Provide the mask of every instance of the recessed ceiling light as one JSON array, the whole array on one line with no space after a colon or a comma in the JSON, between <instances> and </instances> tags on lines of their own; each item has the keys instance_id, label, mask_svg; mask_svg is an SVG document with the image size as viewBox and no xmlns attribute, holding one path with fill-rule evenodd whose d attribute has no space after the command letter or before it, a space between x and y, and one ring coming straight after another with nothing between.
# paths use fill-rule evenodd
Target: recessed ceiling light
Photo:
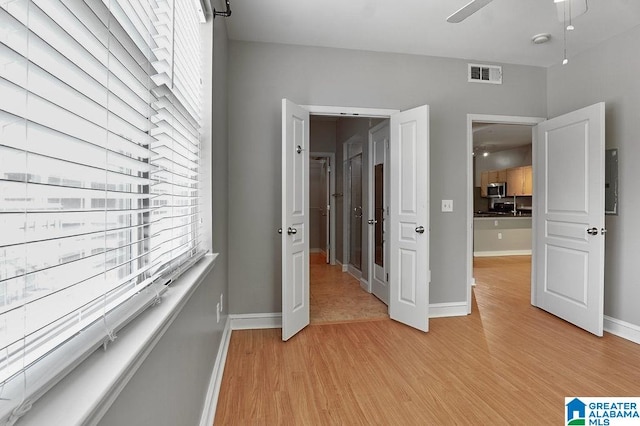
<instances>
[{"instance_id":1,"label":"recessed ceiling light","mask_svg":"<svg viewBox=\"0 0 640 426\"><path fill-rule=\"evenodd\" d=\"M535 44L542 44L547 42L551 39L551 35L548 33L543 33L535 35L532 38L532 42Z\"/></svg>"},{"instance_id":2,"label":"recessed ceiling light","mask_svg":"<svg viewBox=\"0 0 640 426\"><path fill-rule=\"evenodd\" d=\"M489 152L484 151L486 152L483 153L483 157L485 157L489 156Z\"/></svg>"}]
</instances>

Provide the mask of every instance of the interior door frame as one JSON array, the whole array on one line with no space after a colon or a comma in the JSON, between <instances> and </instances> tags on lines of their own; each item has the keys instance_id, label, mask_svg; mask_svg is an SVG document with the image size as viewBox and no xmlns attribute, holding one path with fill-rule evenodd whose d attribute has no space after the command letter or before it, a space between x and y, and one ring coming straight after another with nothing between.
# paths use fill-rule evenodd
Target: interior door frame
<instances>
[{"instance_id":1,"label":"interior door frame","mask_svg":"<svg viewBox=\"0 0 640 426\"><path fill-rule=\"evenodd\" d=\"M374 108L351 107L333 106L311 105L300 105L304 108L308 110L311 116L355 117L358 118L384 118L389 119L391 115L401 112L396 109ZM348 239L345 231L348 217L345 217L346 214L344 206L346 203L347 192L346 194L345 174L343 169L343 255L340 261L342 265L342 271L347 273L348 267ZM339 165L336 164L336 167L344 167L345 159L343 153L343 164Z\"/></svg>"},{"instance_id":2,"label":"interior door frame","mask_svg":"<svg viewBox=\"0 0 640 426\"><path fill-rule=\"evenodd\" d=\"M473 122L481 122L495 124L509 124L528 125L532 126L532 178L535 183L536 165L536 153L537 139L533 127L548 118L538 117L497 115L474 114L467 114L467 195L466 224L467 232L466 265L467 291L466 299L467 305L467 313L470 314L472 305L472 288L475 284L473 273L473 185L474 178L473 167ZM532 270L531 286L532 304L534 300L536 283L534 267ZM532 209L535 211L536 203L536 189L534 184L533 191ZM536 254L536 249L535 244L532 240L532 264ZM532 219L532 236L535 231L535 223Z\"/></svg>"},{"instance_id":3,"label":"interior door frame","mask_svg":"<svg viewBox=\"0 0 640 426\"><path fill-rule=\"evenodd\" d=\"M330 188L326 198L330 205L329 214L329 230L330 262L331 266L336 264L335 246L336 246L335 226L336 217L335 198L334 196L336 189L335 177L336 173L335 154L332 152L310 152L308 156L313 157L328 158L330 170L329 173L329 184Z\"/></svg>"}]
</instances>

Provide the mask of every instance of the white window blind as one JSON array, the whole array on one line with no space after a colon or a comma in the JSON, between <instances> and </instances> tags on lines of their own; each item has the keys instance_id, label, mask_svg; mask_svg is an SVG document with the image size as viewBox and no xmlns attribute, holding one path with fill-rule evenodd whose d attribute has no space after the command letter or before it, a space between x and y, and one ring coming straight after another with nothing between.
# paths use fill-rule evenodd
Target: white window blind
<instances>
[{"instance_id":1,"label":"white window blind","mask_svg":"<svg viewBox=\"0 0 640 426\"><path fill-rule=\"evenodd\" d=\"M199 18L192 0L0 0L0 418L10 423L29 406L35 391L30 388L29 371L53 353L61 350L90 327L103 329L104 339L113 339L115 323L109 314L124 303L134 303L145 292L159 293L170 278L201 255L199 187L201 90Z\"/></svg>"}]
</instances>

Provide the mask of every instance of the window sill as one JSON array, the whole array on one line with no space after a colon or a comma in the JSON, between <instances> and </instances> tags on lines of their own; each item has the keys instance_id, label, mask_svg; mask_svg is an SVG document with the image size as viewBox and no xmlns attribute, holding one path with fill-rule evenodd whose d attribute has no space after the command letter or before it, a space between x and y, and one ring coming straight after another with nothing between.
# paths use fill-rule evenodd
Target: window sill
<instances>
[{"instance_id":1,"label":"window sill","mask_svg":"<svg viewBox=\"0 0 640 426\"><path fill-rule=\"evenodd\" d=\"M99 421L181 311L197 288L214 266L218 254L207 254L206 256L175 280L164 294L160 304L148 309L119 332L116 340L108 346L107 352L99 349L92 354L44 395L35 402L32 409L19 419L17 425L72 424L94 425Z\"/></svg>"}]
</instances>

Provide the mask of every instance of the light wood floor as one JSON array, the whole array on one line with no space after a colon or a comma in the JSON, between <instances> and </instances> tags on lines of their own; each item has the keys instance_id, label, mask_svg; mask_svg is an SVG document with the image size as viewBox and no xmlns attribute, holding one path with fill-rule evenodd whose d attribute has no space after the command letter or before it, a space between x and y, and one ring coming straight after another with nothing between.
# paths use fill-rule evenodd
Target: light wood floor
<instances>
[{"instance_id":1,"label":"light wood floor","mask_svg":"<svg viewBox=\"0 0 640 426\"><path fill-rule=\"evenodd\" d=\"M388 319L372 321L309 326L288 342L281 342L281 329L233 331L216 414L216 425L380 425L521 424L563 424L564 396L640 396L640 346L609 334L598 338L530 305L529 257L479 258L475 264L476 288L472 314L464 317L431 319L429 333L422 333Z\"/></svg>"},{"instance_id":2,"label":"light wood floor","mask_svg":"<svg viewBox=\"0 0 640 426\"><path fill-rule=\"evenodd\" d=\"M313 252L310 256L310 324L317 324L333 323L351 321L364 321L374 319L388 318L387 306L372 294L368 293L361 288L359 281L349 274L343 272L340 266L326 264L325 255Z\"/></svg>"}]
</instances>

